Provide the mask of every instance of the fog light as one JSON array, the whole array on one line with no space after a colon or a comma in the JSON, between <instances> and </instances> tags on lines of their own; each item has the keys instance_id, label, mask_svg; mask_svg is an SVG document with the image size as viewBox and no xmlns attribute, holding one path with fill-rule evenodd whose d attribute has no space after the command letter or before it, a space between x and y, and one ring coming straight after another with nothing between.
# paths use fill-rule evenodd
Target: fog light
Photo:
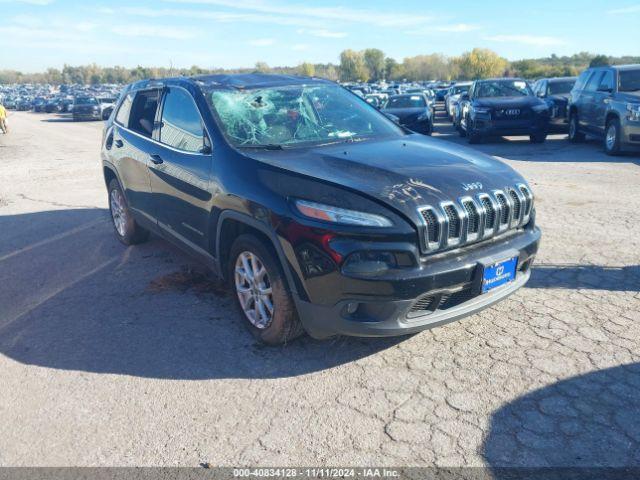
<instances>
[{"instance_id":1,"label":"fog light","mask_svg":"<svg viewBox=\"0 0 640 480\"><path fill-rule=\"evenodd\" d=\"M368 251L363 251L351 254L344 263L343 269L343 273L353 275L377 275L382 274L391 269L397 268L397 263L395 255L390 252Z\"/></svg>"}]
</instances>

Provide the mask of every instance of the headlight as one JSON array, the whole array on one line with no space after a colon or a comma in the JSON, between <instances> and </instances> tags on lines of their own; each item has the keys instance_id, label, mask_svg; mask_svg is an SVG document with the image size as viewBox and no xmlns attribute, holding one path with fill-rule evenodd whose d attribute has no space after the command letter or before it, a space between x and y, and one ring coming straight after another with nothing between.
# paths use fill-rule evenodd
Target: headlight
<instances>
[{"instance_id":1,"label":"headlight","mask_svg":"<svg viewBox=\"0 0 640 480\"><path fill-rule=\"evenodd\" d=\"M549 111L549 106L545 104L539 104L541 105L536 105L532 107L532 110L537 113L545 113Z\"/></svg>"},{"instance_id":2,"label":"headlight","mask_svg":"<svg viewBox=\"0 0 640 480\"><path fill-rule=\"evenodd\" d=\"M491 110L489 108L481 107L472 107L472 111L476 114L489 114Z\"/></svg>"},{"instance_id":3,"label":"headlight","mask_svg":"<svg viewBox=\"0 0 640 480\"><path fill-rule=\"evenodd\" d=\"M354 225L374 227L389 227L394 225L390 220L383 216L374 214L350 210L332 206L301 200L296 200L295 205L298 211L304 216L313 219L333 223L348 225Z\"/></svg>"},{"instance_id":4,"label":"headlight","mask_svg":"<svg viewBox=\"0 0 640 480\"><path fill-rule=\"evenodd\" d=\"M628 115L628 119L631 121L636 121L636 122L640 121L640 104L627 103L627 107Z\"/></svg>"}]
</instances>

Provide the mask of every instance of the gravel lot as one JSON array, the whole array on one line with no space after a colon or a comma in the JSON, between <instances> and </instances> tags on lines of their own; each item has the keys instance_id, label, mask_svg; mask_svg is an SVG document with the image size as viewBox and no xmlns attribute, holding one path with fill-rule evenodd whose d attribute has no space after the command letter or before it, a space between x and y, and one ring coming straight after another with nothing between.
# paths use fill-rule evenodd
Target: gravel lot
<instances>
[{"instance_id":1,"label":"gravel lot","mask_svg":"<svg viewBox=\"0 0 640 480\"><path fill-rule=\"evenodd\" d=\"M501 158L524 174L535 190L543 243L530 284L506 301L471 318L407 338L377 340L342 338L320 342L305 337L282 349L258 345L240 322L229 295L195 269L190 259L159 238L139 247L124 248L112 234L99 162L102 123L74 123L55 115L13 113L9 118L11 132L0 139L0 466L180 465L396 465L528 465L640 465L640 156L609 158L595 142L575 146L554 135L543 145L531 145L527 139L500 140L474 147ZM448 125L435 126L444 140L461 142Z\"/></svg>"}]
</instances>

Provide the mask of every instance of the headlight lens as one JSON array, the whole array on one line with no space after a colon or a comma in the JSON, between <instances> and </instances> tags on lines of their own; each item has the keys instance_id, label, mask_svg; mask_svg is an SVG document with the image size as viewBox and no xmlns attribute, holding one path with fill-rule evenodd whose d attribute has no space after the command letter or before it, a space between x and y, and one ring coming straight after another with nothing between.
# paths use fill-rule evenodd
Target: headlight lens
<instances>
[{"instance_id":1,"label":"headlight lens","mask_svg":"<svg viewBox=\"0 0 640 480\"><path fill-rule=\"evenodd\" d=\"M304 216L313 219L333 223L348 225L355 225L373 227L389 227L394 225L390 220L384 216L363 212L355 211L318 203L301 200L296 200L295 205L298 211Z\"/></svg>"},{"instance_id":2,"label":"headlight lens","mask_svg":"<svg viewBox=\"0 0 640 480\"><path fill-rule=\"evenodd\" d=\"M490 109L489 108L481 107L472 107L472 111L476 114L488 114L490 113Z\"/></svg>"},{"instance_id":3,"label":"headlight lens","mask_svg":"<svg viewBox=\"0 0 640 480\"><path fill-rule=\"evenodd\" d=\"M627 103L627 107L628 115L628 119L631 121L636 121L636 122L640 121L640 104Z\"/></svg>"}]
</instances>

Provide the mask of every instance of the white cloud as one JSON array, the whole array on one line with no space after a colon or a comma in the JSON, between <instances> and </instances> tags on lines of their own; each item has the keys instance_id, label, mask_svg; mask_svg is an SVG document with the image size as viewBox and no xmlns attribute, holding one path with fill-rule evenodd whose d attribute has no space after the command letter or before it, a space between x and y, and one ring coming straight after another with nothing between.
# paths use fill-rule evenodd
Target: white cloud
<instances>
[{"instance_id":1,"label":"white cloud","mask_svg":"<svg viewBox=\"0 0 640 480\"><path fill-rule=\"evenodd\" d=\"M317 7L300 4L285 5L273 2L248 0L163 0L174 3L215 5L240 10L281 15L287 17L308 17L314 19L320 19L363 24L368 24L383 27L417 26L432 21L433 17L417 14L407 14L391 11L356 9L341 7Z\"/></svg>"},{"instance_id":2,"label":"white cloud","mask_svg":"<svg viewBox=\"0 0 640 480\"><path fill-rule=\"evenodd\" d=\"M640 4L636 4L638 5L634 5L626 7L609 10L607 13L616 15L634 13L640 13Z\"/></svg>"},{"instance_id":3,"label":"white cloud","mask_svg":"<svg viewBox=\"0 0 640 480\"><path fill-rule=\"evenodd\" d=\"M428 26L418 29L411 30L406 32L407 34L414 35L431 35L437 33L462 33L474 31L479 30L481 27L477 25L462 23L457 24L443 25L432 26Z\"/></svg>"},{"instance_id":4,"label":"white cloud","mask_svg":"<svg viewBox=\"0 0 640 480\"><path fill-rule=\"evenodd\" d=\"M263 38L261 39L257 39L247 42L249 46L250 45L256 47L265 47L273 45L275 42L275 40L271 38Z\"/></svg>"},{"instance_id":5,"label":"white cloud","mask_svg":"<svg viewBox=\"0 0 640 480\"><path fill-rule=\"evenodd\" d=\"M311 47L307 44L294 44L291 48L292 50L297 51L304 51L309 49Z\"/></svg>"},{"instance_id":6,"label":"white cloud","mask_svg":"<svg viewBox=\"0 0 640 480\"><path fill-rule=\"evenodd\" d=\"M111 31L118 35L132 37L149 37L164 38L182 40L193 38L196 36L196 32L192 29L186 29L167 26L134 25L133 25L120 25L112 27Z\"/></svg>"},{"instance_id":7,"label":"white cloud","mask_svg":"<svg viewBox=\"0 0 640 480\"><path fill-rule=\"evenodd\" d=\"M55 0L0 0L0 3L23 3L32 5L45 6L51 4Z\"/></svg>"},{"instance_id":8,"label":"white cloud","mask_svg":"<svg viewBox=\"0 0 640 480\"><path fill-rule=\"evenodd\" d=\"M565 40L555 37L544 36L524 35L496 35L494 36L488 36L483 38L486 40L502 43L515 43L533 46L559 46L567 44Z\"/></svg>"},{"instance_id":9,"label":"white cloud","mask_svg":"<svg viewBox=\"0 0 640 480\"><path fill-rule=\"evenodd\" d=\"M303 35L309 35L322 38L343 38L347 36L347 33L328 30L326 29L312 29L308 30L304 29L299 29L296 33Z\"/></svg>"}]
</instances>

